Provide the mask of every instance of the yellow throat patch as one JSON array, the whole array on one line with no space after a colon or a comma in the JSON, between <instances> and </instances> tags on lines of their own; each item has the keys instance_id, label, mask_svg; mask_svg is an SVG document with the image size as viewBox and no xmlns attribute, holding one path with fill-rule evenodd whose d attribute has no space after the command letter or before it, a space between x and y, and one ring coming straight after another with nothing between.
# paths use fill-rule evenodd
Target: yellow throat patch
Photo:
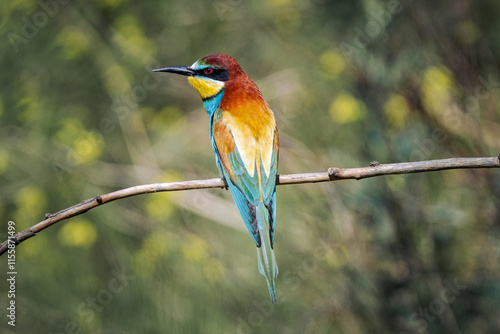
<instances>
[{"instance_id":1,"label":"yellow throat patch","mask_svg":"<svg viewBox=\"0 0 500 334\"><path fill-rule=\"evenodd\" d=\"M208 78L200 77L188 77L188 82L197 90L203 100L204 99L209 98L216 95L224 86L224 82L219 81Z\"/></svg>"}]
</instances>

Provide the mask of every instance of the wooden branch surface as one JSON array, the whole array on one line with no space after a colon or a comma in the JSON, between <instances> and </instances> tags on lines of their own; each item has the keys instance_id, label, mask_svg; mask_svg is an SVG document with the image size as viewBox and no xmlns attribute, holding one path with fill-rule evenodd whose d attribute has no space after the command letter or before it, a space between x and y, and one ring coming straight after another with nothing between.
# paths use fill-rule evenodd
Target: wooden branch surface
<instances>
[{"instance_id":1,"label":"wooden branch surface","mask_svg":"<svg viewBox=\"0 0 500 334\"><path fill-rule=\"evenodd\" d=\"M496 157L476 158L459 158L388 164L380 164L375 161L370 163L370 167L354 168L329 168L327 172L279 175L277 179L277 185L325 182L352 179L358 180L371 177L386 175L418 173L452 169L485 168L500 168L500 155ZM46 214L43 221L5 240L0 246L0 256L7 251L9 243L16 245L34 236L39 232L58 222L84 213L96 207L119 199L148 193L213 188L226 188L223 180L219 178L212 179L185 181L166 183L160 183L136 186L97 196L55 213Z\"/></svg>"}]
</instances>

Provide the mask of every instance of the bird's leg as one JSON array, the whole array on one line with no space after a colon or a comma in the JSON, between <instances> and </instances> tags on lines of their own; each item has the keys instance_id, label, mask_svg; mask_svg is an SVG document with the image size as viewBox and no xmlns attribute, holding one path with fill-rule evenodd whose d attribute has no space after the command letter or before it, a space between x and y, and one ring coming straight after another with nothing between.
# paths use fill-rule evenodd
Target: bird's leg
<instances>
[{"instance_id":1,"label":"bird's leg","mask_svg":"<svg viewBox=\"0 0 500 334\"><path fill-rule=\"evenodd\" d=\"M229 190L227 181L224 175L221 173L221 175L220 175L223 182L224 182L224 186L225 190Z\"/></svg>"},{"instance_id":2,"label":"bird's leg","mask_svg":"<svg viewBox=\"0 0 500 334\"><path fill-rule=\"evenodd\" d=\"M224 181L224 188L227 190L229 190L229 185L227 183L226 177L223 175L219 176L221 177L222 181Z\"/></svg>"}]
</instances>

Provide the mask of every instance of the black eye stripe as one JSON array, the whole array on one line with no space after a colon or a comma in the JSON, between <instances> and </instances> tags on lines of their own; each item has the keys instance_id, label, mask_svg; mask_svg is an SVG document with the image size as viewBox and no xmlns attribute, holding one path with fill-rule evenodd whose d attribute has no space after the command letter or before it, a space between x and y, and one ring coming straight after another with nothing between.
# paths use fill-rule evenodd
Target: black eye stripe
<instances>
[{"instance_id":1,"label":"black eye stripe","mask_svg":"<svg viewBox=\"0 0 500 334\"><path fill-rule=\"evenodd\" d=\"M195 71L197 75L203 76L209 78L220 81L228 81L229 79L229 71L222 69L220 69L212 68L213 71L209 74L205 73L206 68Z\"/></svg>"}]
</instances>

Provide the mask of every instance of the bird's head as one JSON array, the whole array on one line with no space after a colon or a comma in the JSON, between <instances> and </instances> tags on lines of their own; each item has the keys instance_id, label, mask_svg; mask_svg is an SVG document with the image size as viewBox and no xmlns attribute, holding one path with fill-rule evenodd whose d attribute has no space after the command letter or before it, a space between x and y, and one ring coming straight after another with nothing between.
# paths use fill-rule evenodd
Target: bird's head
<instances>
[{"instance_id":1,"label":"bird's head","mask_svg":"<svg viewBox=\"0 0 500 334\"><path fill-rule=\"evenodd\" d=\"M211 99L223 91L227 82L242 72L241 68L235 59L229 56L222 54L214 54L212 55L206 56L198 60L191 66L181 66L169 67L153 70L156 72L169 72L187 76L189 82L198 92L203 100Z\"/></svg>"}]
</instances>

